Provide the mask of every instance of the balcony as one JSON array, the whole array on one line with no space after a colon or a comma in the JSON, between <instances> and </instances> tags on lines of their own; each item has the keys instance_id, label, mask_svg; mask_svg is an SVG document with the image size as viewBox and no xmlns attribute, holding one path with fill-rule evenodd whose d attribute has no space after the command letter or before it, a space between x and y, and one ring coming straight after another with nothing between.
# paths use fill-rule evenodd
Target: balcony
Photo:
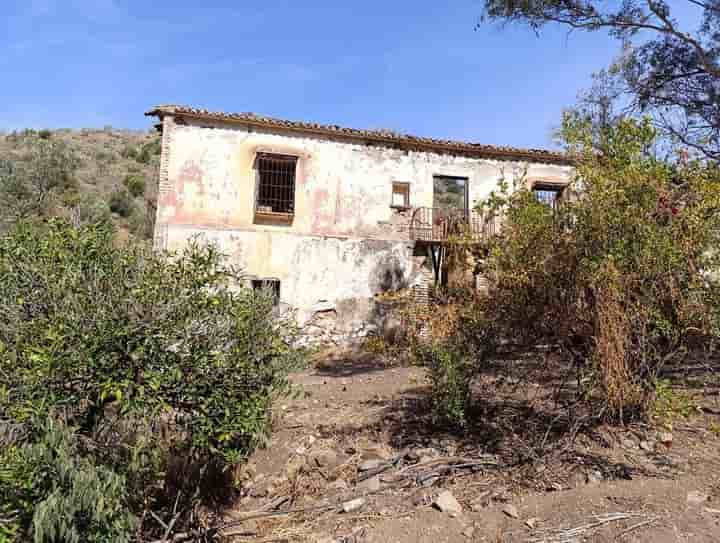
<instances>
[{"instance_id":1,"label":"balcony","mask_svg":"<svg viewBox=\"0 0 720 543\"><path fill-rule=\"evenodd\" d=\"M491 216L471 210L467 211L458 211L439 208L419 207L412 210L409 228L410 240L437 243L442 243L452 239L458 239L473 242L481 242L486 241L499 232L499 222L498 217Z\"/></svg>"}]
</instances>

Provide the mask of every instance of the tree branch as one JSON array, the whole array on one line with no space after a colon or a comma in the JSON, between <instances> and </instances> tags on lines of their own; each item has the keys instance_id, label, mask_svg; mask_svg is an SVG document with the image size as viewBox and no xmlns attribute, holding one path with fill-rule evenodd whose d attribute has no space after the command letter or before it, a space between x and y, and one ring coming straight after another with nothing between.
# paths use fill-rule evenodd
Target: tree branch
<instances>
[{"instance_id":1,"label":"tree branch","mask_svg":"<svg viewBox=\"0 0 720 543\"><path fill-rule=\"evenodd\" d=\"M720 68L710 61L707 53L700 43L686 33L678 30L667 15L654 0L647 0L648 8L665 24L664 28L661 32L672 35L685 43L691 45L696 52L703 66L707 72L717 78L720 78Z\"/></svg>"}]
</instances>

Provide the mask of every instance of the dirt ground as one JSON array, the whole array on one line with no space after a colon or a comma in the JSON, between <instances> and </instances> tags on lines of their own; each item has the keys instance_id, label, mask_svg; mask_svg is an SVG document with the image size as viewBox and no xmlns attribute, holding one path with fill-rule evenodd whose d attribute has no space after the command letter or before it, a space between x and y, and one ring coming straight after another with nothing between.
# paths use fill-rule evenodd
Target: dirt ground
<instances>
[{"instance_id":1,"label":"dirt ground","mask_svg":"<svg viewBox=\"0 0 720 543\"><path fill-rule=\"evenodd\" d=\"M568 428L563 404L568 370L554 364L550 354L539 352L495 362L503 371L485 371L474 392L477 406L464 433L443 433L430 423L428 404L424 368L392 366L372 354L357 352L325 354L317 366L294 376L300 397L281 401L271 441L253 455L240 476L244 479L244 495L227 513L225 519L236 523L224 531L236 541L344 543L487 542L720 542L720 389L717 368L703 366L686 368L672 380L693 408L683 416L619 428L602 425ZM458 501L442 512L434 500L446 490ZM544 359L542 371L530 370L538 366L532 356ZM519 375L533 384L519 387Z\"/></svg>"}]
</instances>

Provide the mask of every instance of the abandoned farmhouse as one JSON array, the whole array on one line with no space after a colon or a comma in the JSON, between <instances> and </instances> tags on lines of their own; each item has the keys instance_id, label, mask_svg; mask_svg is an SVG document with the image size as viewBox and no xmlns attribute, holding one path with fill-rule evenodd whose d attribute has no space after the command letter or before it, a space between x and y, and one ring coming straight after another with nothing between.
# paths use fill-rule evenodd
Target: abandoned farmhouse
<instances>
[{"instance_id":1,"label":"abandoned farmhouse","mask_svg":"<svg viewBox=\"0 0 720 543\"><path fill-rule=\"evenodd\" d=\"M461 217L473 235L487 236L497 225L485 220L473 210L476 203L486 198L502 178L521 176L540 199L551 204L571 179L572 169L565 155L543 150L529 150L408 136L386 131L371 131L261 117L250 113L229 114L171 105L156 107L146 114L157 117L162 134L162 150L154 244L161 249L178 250L195 235L215 244L247 274L252 285L274 289L279 305L296 310L300 323L340 338L362 336L372 329L378 294L442 280L440 249L447 236L448 217Z\"/></svg>"}]
</instances>

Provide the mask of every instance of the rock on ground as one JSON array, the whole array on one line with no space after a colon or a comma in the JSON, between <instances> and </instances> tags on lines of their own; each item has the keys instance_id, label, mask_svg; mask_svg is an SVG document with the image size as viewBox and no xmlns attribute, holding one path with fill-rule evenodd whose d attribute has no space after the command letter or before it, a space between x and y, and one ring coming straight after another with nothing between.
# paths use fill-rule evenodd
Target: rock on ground
<instances>
[{"instance_id":1,"label":"rock on ground","mask_svg":"<svg viewBox=\"0 0 720 543\"><path fill-rule=\"evenodd\" d=\"M433 505L443 512L453 515L458 515L462 513L463 509L460 503L456 499L451 492L446 490L440 493L434 500Z\"/></svg>"},{"instance_id":2,"label":"rock on ground","mask_svg":"<svg viewBox=\"0 0 720 543\"><path fill-rule=\"evenodd\" d=\"M356 498L358 499L351 500L347 502L343 503L342 508L345 513L353 512L361 508L365 504L365 500L361 498Z\"/></svg>"}]
</instances>

